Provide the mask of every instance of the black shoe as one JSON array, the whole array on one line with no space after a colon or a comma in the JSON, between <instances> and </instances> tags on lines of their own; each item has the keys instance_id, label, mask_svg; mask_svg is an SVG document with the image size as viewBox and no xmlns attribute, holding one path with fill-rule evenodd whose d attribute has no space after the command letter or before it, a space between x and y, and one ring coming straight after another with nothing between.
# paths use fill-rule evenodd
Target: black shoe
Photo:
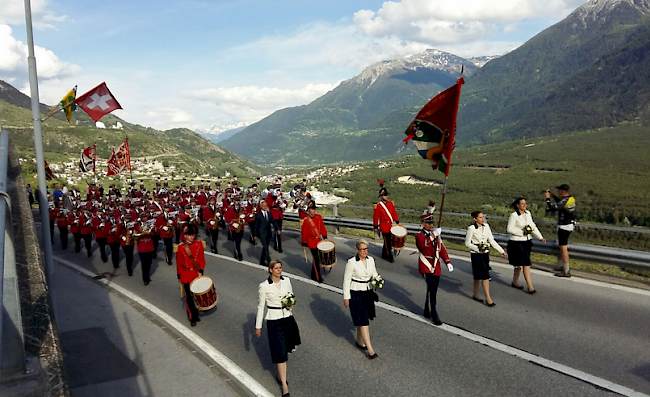
<instances>
[{"instance_id":1,"label":"black shoe","mask_svg":"<svg viewBox=\"0 0 650 397\"><path fill-rule=\"evenodd\" d=\"M87 255L87 257L91 257L92 256L92 252L88 252Z\"/></svg>"},{"instance_id":2,"label":"black shoe","mask_svg":"<svg viewBox=\"0 0 650 397\"><path fill-rule=\"evenodd\" d=\"M490 303L486 303L486 304L488 307L492 307L496 306L496 303L494 302Z\"/></svg>"},{"instance_id":3,"label":"black shoe","mask_svg":"<svg viewBox=\"0 0 650 397\"><path fill-rule=\"evenodd\" d=\"M153 255L153 259L157 259L157 255L155 252Z\"/></svg>"},{"instance_id":4,"label":"black shoe","mask_svg":"<svg viewBox=\"0 0 650 397\"><path fill-rule=\"evenodd\" d=\"M284 251L281 249L279 249L278 252L281 253Z\"/></svg>"},{"instance_id":5,"label":"black shoe","mask_svg":"<svg viewBox=\"0 0 650 397\"><path fill-rule=\"evenodd\" d=\"M145 285L149 285L150 281L144 281L144 285L147 286Z\"/></svg>"},{"instance_id":6,"label":"black shoe","mask_svg":"<svg viewBox=\"0 0 650 397\"><path fill-rule=\"evenodd\" d=\"M372 354L374 355L370 355L369 354L368 359L370 359L370 360L378 358L378 354L376 353Z\"/></svg>"},{"instance_id":7,"label":"black shoe","mask_svg":"<svg viewBox=\"0 0 650 397\"><path fill-rule=\"evenodd\" d=\"M359 343L355 341L355 344L358 349L366 351L367 350L367 346L362 346L358 344Z\"/></svg>"},{"instance_id":8,"label":"black shoe","mask_svg":"<svg viewBox=\"0 0 650 397\"><path fill-rule=\"evenodd\" d=\"M243 260L243 255L240 253L238 256L238 260L241 261Z\"/></svg>"},{"instance_id":9,"label":"black shoe","mask_svg":"<svg viewBox=\"0 0 650 397\"><path fill-rule=\"evenodd\" d=\"M478 302L483 303L484 303L484 300L476 297L474 296L473 295L472 299Z\"/></svg>"},{"instance_id":10,"label":"black shoe","mask_svg":"<svg viewBox=\"0 0 650 397\"><path fill-rule=\"evenodd\" d=\"M287 394L283 394L282 397L290 397L290 393L285 393Z\"/></svg>"},{"instance_id":11,"label":"black shoe","mask_svg":"<svg viewBox=\"0 0 650 397\"><path fill-rule=\"evenodd\" d=\"M443 324L443 323L438 317L434 317L432 320L433 324L437 326L439 326Z\"/></svg>"},{"instance_id":12,"label":"black shoe","mask_svg":"<svg viewBox=\"0 0 650 397\"><path fill-rule=\"evenodd\" d=\"M202 319L198 318L197 317L196 322L200 322L201 320Z\"/></svg>"},{"instance_id":13,"label":"black shoe","mask_svg":"<svg viewBox=\"0 0 650 397\"><path fill-rule=\"evenodd\" d=\"M531 295L536 293L538 291L534 290L529 290L528 293L531 294Z\"/></svg>"},{"instance_id":14,"label":"black shoe","mask_svg":"<svg viewBox=\"0 0 650 397\"><path fill-rule=\"evenodd\" d=\"M133 272L128 272L128 276L130 277L133 276Z\"/></svg>"},{"instance_id":15,"label":"black shoe","mask_svg":"<svg viewBox=\"0 0 650 397\"><path fill-rule=\"evenodd\" d=\"M191 322L191 325L192 327L196 326L196 322L192 321L194 322Z\"/></svg>"},{"instance_id":16,"label":"black shoe","mask_svg":"<svg viewBox=\"0 0 650 397\"><path fill-rule=\"evenodd\" d=\"M511 283L511 287L512 287L516 289L523 290L524 287L520 285L519 286L514 284L515 283Z\"/></svg>"},{"instance_id":17,"label":"black shoe","mask_svg":"<svg viewBox=\"0 0 650 397\"><path fill-rule=\"evenodd\" d=\"M216 254L220 254L219 253L218 249L215 249L214 253Z\"/></svg>"},{"instance_id":18,"label":"black shoe","mask_svg":"<svg viewBox=\"0 0 650 397\"><path fill-rule=\"evenodd\" d=\"M166 263L171 266L173 264L171 263L173 262L169 261Z\"/></svg>"},{"instance_id":19,"label":"black shoe","mask_svg":"<svg viewBox=\"0 0 650 397\"><path fill-rule=\"evenodd\" d=\"M394 263L395 262L394 258L390 258L387 260L391 263Z\"/></svg>"},{"instance_id":20,"label":"black shoe","mask_svg":"<svg viewBox=\"0 0 650 397\"><path fill-rule=\"evenodd\" d=\"M555 274L556 277L564 277L569 278L571 277L571 273L570 272L566 272L562 271L560 272Z\"/></svg>"}]
</instances>

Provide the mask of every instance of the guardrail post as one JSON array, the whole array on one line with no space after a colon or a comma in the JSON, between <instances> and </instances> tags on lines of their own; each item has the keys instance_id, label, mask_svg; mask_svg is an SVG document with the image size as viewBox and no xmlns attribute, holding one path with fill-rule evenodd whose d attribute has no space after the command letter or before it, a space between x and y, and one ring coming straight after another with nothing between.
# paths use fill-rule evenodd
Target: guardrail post
<instances>
[{"instance_id":1,"label":"guardrail post","mask_svg":"<svg viewBox=\"0 0 650 397\"><path fill-rule=\"evenodd\" d=\"M335 218L340 218L338 211L338 204L334 203L333 206L332 211L334 219ZM335 234L340 234L340 229L338 225L336 226L335 227Z\"/></svg>"},{"instance_id":2,"label":"guardrail post","mask_svg":"<svg viewBox=\"0 0 650 397\"><path fill-rule=\"evenodd\" d=\"M10 198L7 193L7 172L8 166L9 136L7 130L1 130L0 135L0 262L0 350L0 370L1 374L20 373L25 373L25 361L24 340L17 278L15 253L13 243Z\"/></svg>"}]
</instances>

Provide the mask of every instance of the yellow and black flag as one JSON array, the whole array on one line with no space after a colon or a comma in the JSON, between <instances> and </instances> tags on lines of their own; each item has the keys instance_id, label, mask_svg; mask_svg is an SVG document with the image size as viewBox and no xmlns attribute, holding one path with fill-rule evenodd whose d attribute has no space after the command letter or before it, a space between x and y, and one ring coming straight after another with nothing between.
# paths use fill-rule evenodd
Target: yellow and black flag
<instances>
[{"instance_id":1,"label":"yellow and black flag","mask_svg":"<svg viewBox=\"0 0 650 397\"><path fill-rule=\"evenodd\" d=\"M64 112L69 123L71 123L72 112L76 109L76 105L75 101L76 97L77 85L60 101L60 105Z\"/></svg>"}]
</instances>

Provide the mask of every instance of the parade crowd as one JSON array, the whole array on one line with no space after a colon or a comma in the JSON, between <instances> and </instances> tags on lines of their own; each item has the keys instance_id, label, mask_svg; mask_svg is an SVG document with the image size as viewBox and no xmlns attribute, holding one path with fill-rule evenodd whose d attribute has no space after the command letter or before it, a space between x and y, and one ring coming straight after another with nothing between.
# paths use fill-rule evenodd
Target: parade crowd
<instances>
[{"instance_id":1,"label":"parade crowd","mask_svg":"<svg viewBox=\"0 0 650 397\"><path fill-rule=\"evenodd\" d=\"M110 260L114 268L120 268L120 249L124 254L128 275L133 277L133 257L136 250L140 258L143 284L149 286L151 266L162 244L165 262L172 266L175 252L177 274L185 300L188 318L193 327L200 321L199 311L213 308L218 299L211 282L198 293L192 286L204 277L205 260L204 251L208 244L212 253L218 254L217 243L221 229L231 243L233 258L243 261L241 246L246 229L250 244L263 246L259 264L268 267L269 277L258 285L259 296L255 333L259 338L264 318L267 324L272 360L278 367L276 379L282 388L283 396L289 396L286 363L289 355L300 343L300 332L291 310L296 301L290 280L282 274L282 262L271 260L270 245L278 252L282 252L282 229L285 209L293 208L299 211L301 239L306 261L308 250L311 254L311 278L319 284L336 263L335 243L329 241L322 216L316 213L317 205L307 191L306 180L294 186L286 198L281 189L281 179L263 189L257 182L246 188L240 187L236 178L222 187L220 181L187 186L185 182L173 188L160 180L151 192L141 183L137 189L134 182L124 196L113 184L105 191L102 186L90 185L84 198L78 190L60 191L56 185L50 200L49 222L53 245L55 226L59 232L62 250L68 249L68 236L72 234L75 253L85 250L88 257L92 256L92 239L98 243L101 260L106 263ZM510 237L505 251L495 240L482 212L472 212L474 223L467 228L465 244L470 251L474 286L473 299L490 307L496 306L489 292L490 270L490 248L496 249L513 267L512 288L523 289L518 280L523 273L529 295L536 293L530 274L532 238L546 242L527 209L526 199L522 197L512 202L513 212L509 217L507 232ZM376 289L383 287L383 280L377 272L374 258L368 255L368 242L361 240L356 243L357 254L347 261L343 284L343 305L349 309L353 323L357 328L356 345L370 360L378 357L370 341L369 323L375 316ZM418 254L418 269L427 286L424 315L436 325L443 324L437 313L437 292L443 266L450 272L454 269L440 235L442 230L435 227L435 203L431 202L421 215L421 230L415 237ZM388 198L388 191L380 181L379 202L374 206L373 221L375 232L383 238L382 259L393 263L395 255L405 246L406 229L400 225L395 205ZM567 243L574 226L575 199L569 194L569 185L557 186L558 197L545 192L547 211L558 212L558 237L560 257L556 276L570 277ZM207 234L207 244L195 239L202 229ZM480 286L484 290L485 299L478 297Z\"/></svg>"}]
</instances>

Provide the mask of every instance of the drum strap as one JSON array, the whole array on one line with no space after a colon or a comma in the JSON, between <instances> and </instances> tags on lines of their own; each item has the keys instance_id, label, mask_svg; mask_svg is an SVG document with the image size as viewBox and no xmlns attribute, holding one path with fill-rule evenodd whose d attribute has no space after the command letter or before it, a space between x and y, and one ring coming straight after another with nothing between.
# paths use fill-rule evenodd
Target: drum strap
<instances>
[{"instance_id":1,"label":"drum strap","mask_svg":"<svg viewBox=\"0 0 650 397\"><path fill-rule=\"evenodd\" d=\"M313 218L309 217L305 218L309 221L310 225L315 236L317 236L322 239L322 237L319 232L313 220Z\"/></svg>"},{"instance_id":2,"label":"drum strap","mask_svg":"<svg viewBox=\"0 0 650 397\"><path fill-rule=\"evenodd\" d=\"M379 203L385 211L388 216L390 220L391 224L395 222L394 221L390 212L381 200Z\"/></svg>"},{"instance_id":3,"label":"drum strap","mask_svg":"<svg viewBox=\"0 0 650 397\"><path fill-rule=\"evenodd\" d=\"M198 271L200 270L200 266L198 265L191 252L187 244L183 244L186 252L190 259L193 265L193 269ZM190 270L192 269L182 266L183 267L188 270Z\"/></svg>"}]
</instances>

